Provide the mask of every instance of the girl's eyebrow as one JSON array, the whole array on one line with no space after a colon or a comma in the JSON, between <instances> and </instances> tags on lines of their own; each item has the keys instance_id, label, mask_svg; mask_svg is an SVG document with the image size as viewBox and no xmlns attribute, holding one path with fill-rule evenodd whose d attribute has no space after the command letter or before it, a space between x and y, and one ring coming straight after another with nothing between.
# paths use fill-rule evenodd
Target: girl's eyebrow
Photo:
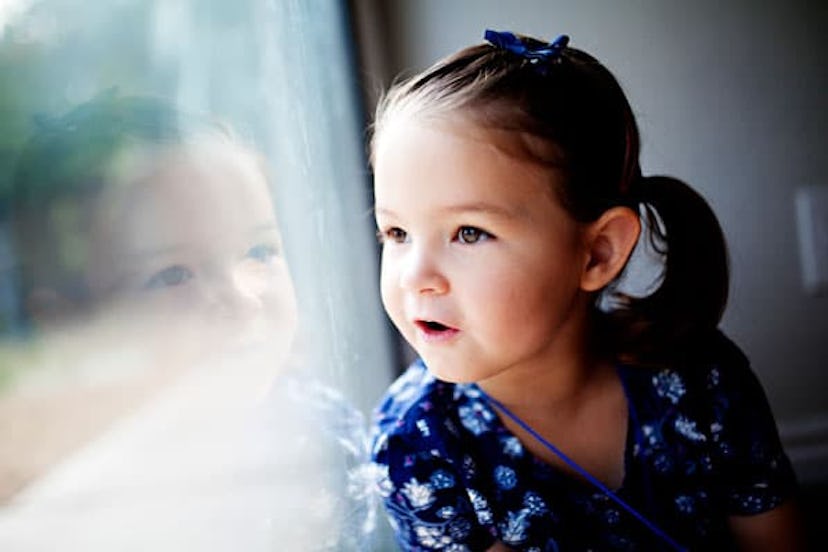
<instances>
[{"instance_id":1,"label":"girl's eyebrow","mask_svg":"<svg viewBox=\"0 0 828 552\"><path fill-rule=\"evenodd\" d=\"M394 212L386 208L382 207L378 207L375 205L373 210L375 214L380 214L384 215L393 216Z\"/></svg>"},{"instance_id":2,"label":"girl's eyebrow","mask_svg":"<svg viewBox=\"0 0 828 552\"><path fill-rule=\"evenodd\" d=\"M518 218L528 218L530 213L524 208L509 209L501 206L483 202L471 202L446 206L441 211L451 214L480 213L501 218L507 218L511 219ZM391 217L397 216L395 212L389 209L382 207L374 207L375 214Z\"/></svg>"},{"instance_id":3,"label":"girl's eyebrow","mask_svg":"<svg viewBox=\"0 0 828 552\"><path fill-rule=\"evenodd\" d=\"M166 245L153 249L145 249L143 248L131 254L129 254L127 258L131 261L137 261L141 262L154 259L154 258L182 254L187 252L192 249L187 244L179 243L175 243Z\"/></svg>"},{"instance_id":4,"label":"girl's eyebrow","mask_svg":"<svg viewBox=\"0 0 828 552\"><path fill-rule=\"evenodd\" d=\"M193 250L193 243L172 242L167 244L163 244L156 248L142 248L128 257L132 260L144 261L159 257L181 254L185 254ZM279 227L277 223L271 222L254 225L251 229L243 234L249 238L273 233L279 234Z\"/></svg>"},{"instance_id":5,"label":"girl's eyebrow","mask_svg":"<svg viewBox=\"0 0 828 552\"><path fill-rule=\"evenodd\" d=\"M253 227L246 233L251 234L262 234L266 233L273 232L279 233L279 227L277 223L273 222L269 222L260 224Z\"/></svg>"},{"instance_id":6,"label":"girl's eyebrow","mask_svg":"<svg viewBox=\"0 0 828 552\"><path fill-rule=\"evenodd\" d=\"M510 209L502 206L484 202L472 202L446 206L443 211L454 214L459 213L477 213L484 214L501 218L524 218L528 217L528 211L523 207Z\"/></svg>"}]
</instances>

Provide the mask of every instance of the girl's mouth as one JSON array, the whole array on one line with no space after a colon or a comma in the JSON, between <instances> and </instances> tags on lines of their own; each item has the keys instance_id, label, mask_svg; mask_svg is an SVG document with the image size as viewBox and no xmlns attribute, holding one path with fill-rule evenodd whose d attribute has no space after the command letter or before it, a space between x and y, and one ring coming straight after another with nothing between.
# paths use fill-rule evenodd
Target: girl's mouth
<instances>
[{"instance_id":1,"label":"girl's mouth","mask_svg":"<svg viewBox=\"0 0 828 552\"><path fill-rule=\"evenodd\" d=\"M429 320L416 320L415 324L422 336L430 340L437 340L449 338L457 334L459 330L446 325L440 322Z\"/></svg>"}]
</instances>

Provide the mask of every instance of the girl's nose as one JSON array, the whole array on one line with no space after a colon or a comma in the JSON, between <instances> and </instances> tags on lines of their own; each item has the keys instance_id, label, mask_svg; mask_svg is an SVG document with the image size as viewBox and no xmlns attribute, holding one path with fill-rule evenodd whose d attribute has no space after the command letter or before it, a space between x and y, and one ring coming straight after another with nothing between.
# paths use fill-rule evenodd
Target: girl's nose
<instances>
[{"instance_id":1,"label":"girl's nose","mask_svg":"<svg viewBox=\"0 0 828 552\"><path fill-rule=\"evenodd\" d=\"M243 321L256 317L263 307L262 299L253 284L247 281L245 274L231 269L214 274L208 293L208 307L211 316L217 319Z\"/></svg>"},{"instance_id":2,"label":"girl's nose","mask_svg":"<svg viewBox=\"0 0 828 552\"><path fill-rule=\"evenodd\" d=\"M400 284L402 288L413 293L426 294L439 294L446 293L449 288L449 282L436 257L423 247L413 247L407 253L402 263L400 278Z\"/></svg>"}]
</instances>

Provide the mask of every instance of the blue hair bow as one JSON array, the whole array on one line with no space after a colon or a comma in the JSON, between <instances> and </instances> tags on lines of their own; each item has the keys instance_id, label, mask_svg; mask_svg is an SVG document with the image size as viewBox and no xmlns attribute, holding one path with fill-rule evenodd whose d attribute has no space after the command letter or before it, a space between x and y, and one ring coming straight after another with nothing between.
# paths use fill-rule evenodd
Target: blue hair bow
<instances>
[{"instance_id":1,"label":"blue hair bow","mask_svg":"<svg viewBox=\"0 0 828 552\"><path fill-rule=\"evenodd\" d=\"M560 35L552 42L541 47L533 48L527 45L519 38L510 32L501 32L487 29L484 35L484 39L496 47L506 50L526 59L531 63L537 63L541 61L552 61L560 58L564 49L567 45L570 38L566 35Z\"/></svg>"}]
</instances>

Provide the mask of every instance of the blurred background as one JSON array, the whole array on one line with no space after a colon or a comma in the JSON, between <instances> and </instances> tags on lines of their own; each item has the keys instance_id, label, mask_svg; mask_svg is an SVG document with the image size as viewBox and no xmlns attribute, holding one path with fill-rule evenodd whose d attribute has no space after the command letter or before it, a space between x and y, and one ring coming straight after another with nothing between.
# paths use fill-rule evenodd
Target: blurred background
<instances>
[{"instance_id":1,"label":"blurred background","mask_svg":"<svg viewBox=\"0 0 828 552\"><path fill-rule=\"evenodd\" d=\"M377 261L364 130L379 94L398 73L413 73L459 48L480 41L486 27L552 38L561 33L603 61L619 78L637 114L642 136L644 173L677 175L701 191L718 214L730 244L733 287L722 327L746 351L769 396L785 445L800 477L810 518L819 519L828 487L828 379L822 372L828 360L828 244L825 208L828 132L826 42L828 7L823 2L680 1L308 0L116 0L1 0L0 13L0 550L225 550L392 550L370 494L364 420L406 356L377 301ZM826 539L814 524L814 542Z\"/></svg>"}]
</instances>

